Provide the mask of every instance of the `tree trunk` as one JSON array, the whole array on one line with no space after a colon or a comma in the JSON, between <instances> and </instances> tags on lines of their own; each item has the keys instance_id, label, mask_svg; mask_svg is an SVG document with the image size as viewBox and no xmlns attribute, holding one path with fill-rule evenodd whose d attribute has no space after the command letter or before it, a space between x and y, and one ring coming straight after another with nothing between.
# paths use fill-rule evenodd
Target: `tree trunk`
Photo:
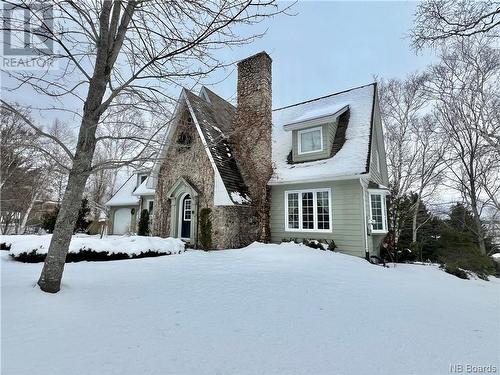
<instances>
[{"instance_id":1,"label":"tree trunk","mask_svg":"<svg viewBox=\"0 0 500 375\"><path fill-rule=\"evenodd\" d=\"M486 254L486 247L485 243L483 230L481 220L477 207L478 206L474 198L471 207L472 205L472 210L474 218L474 220L476 228L476 233L478 240L480 250L482 254Z\"/></svg>"},{"instance_id":2,"label":"tree trunk","mask_svg":"<svg viewBox=\"0 0 500 375\"><path fill-rule=\"evenodd\" d=\"M91 82L84 107L84 114L80 128L76 150L71 171L70 171L66 189L63 197L49 248L38 284L42 290L46 292L55 293L59 291L66 258L77 218L86 183L91 171L93 157L96 145L95 135L101 114L99 110L106 88L107 76L95 74Z\"/></svg>"},{"instance_id":3,"label":"tree trunk","mask_svg":"<svg viewBox=\"0 0 500 375\"><path fill-rule=\"evenodd\" d=\"M20 234L24 234L28 218L34 206L35 201L37 197L36 196L32 198L28 207L24 214L20 224L19 233Z\"/></svg>"},{"instance_id":4,"label":"tree trunk","mask_svg":"<svg viewBox=\"0 0 500 375\"><path fill-rule=\"evenodd\" d=\"M417 227L417 223L419 210L421 198L419 194L418 196L415 205L414 214L413 212L412 229L412 243L418 242L417 241L417 231L418 231Z\"/></svg>"},{"instance_id":5,"label":"tree trunk","mask_svg":"<svg viewBox=\"0 0 500 375\"><path fill-rule=\"evenodd\" d=\"M479 247L482 254L486 254L486 248L484 238L484 234L481 221L480 214L478 210L478 206L476 188L476 181L474 176L470 172L469 176L470 188L470 194L469 194L471 206L475 224L476 233L478 240ZM472 157L470 163L471 167L469 170L473 170Z\"/></svg>"}]
</instances>

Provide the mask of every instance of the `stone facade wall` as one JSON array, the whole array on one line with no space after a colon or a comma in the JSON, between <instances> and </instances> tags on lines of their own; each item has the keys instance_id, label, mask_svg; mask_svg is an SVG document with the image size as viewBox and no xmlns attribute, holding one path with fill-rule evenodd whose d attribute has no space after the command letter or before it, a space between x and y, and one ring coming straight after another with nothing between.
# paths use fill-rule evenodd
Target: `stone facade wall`
<instances>
[{"instance_id":1,"label":"stone facade wall","mask_svg":"<svg viewBox=\"0 0 500 375\"><path fill-rule=\"evenodd\" d=\"M269 193L267 184L272 174L272 61L265 51L238 62L237 107L237 112L234 130L231 134L231 140L243 178L249 190L257 215L261 232L259 236L261 240L270 239L269 220Z\"/></svg>"},{"instance_id":2,"label":"stone facade wall","mask_svg":"<svg viewBox=\"0 0 500 375\"><path fill-rule=\"evenodd\" d=\"M241 206L213 206L214 171L195 126L193 122L188 122L189 114L187 108L179 120L179 124L171 139L171 143L159 172L155 200L153 233L158 236L167 237L171 235L171 203L166 194L182 176L198 193L198 209L210 208L211 212L213 245L215 249L235 248L244 246L255 240L256 226L251 214L252 208ZM182 133L184 139L191 138L190 147L176 143ZM200 215L195 215L197 221Z\"/></svg>"},{"instance_id":3,"label":"stone facade wall","mask_svg":"<svg viewBox=\"0 0 500 375\"><path fill-rule=\"evenodd\" d=\"M188 122L189 114L187 108L181 116L176 130L171 139L171 143L169 147L159 171L155 200L154 225L154 230L155 234L164 237L170 236L170 228L171 212L170 201L166 194L182 176L199 192L199 201L198 203L200 208L209 207L213 204L213 189L214 173L200 137L199 137L194 123ZM190 144L179 144L178 141L182 133L184 137L190 138Z\"/></svg>"}]
</instances>

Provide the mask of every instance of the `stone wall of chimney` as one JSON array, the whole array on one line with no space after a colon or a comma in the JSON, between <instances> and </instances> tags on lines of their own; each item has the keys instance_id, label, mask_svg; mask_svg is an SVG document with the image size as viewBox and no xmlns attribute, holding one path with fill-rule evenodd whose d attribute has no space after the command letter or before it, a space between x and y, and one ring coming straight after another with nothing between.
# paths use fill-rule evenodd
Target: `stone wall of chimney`
<instances>
[{"instance_id":1,"label":"stone wall of chimney","mask_svg":"<svg viewBox=\"0 0 500 375\"><path fill-rule=\"evenodd\" d=\"M237 103L237 112L234 127L234 131L230 136L236 153L239 166L255 207L257 219L261 228L260 240L266 240L269 236L269 200L267 184L272 174L272 161L271 156L272 138L272 60L267 53L262 52L238 62Z\"/></svg>"}]
</instances>

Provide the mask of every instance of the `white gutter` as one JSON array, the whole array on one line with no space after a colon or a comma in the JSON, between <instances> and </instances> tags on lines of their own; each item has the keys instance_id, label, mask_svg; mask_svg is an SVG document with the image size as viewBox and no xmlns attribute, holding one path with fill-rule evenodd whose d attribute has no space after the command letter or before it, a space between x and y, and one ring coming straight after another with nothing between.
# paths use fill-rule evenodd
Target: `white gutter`
<instances>
[{"instance_id":1,"label":"white gutter","mask_svg":"<svg viewBox=\"0 0 500 375\"><path fill-rule=\"evenodd\" d=\"M301 128L323 124L326 122L331 122L335 121L338 117L344 113L349 109L349 105L345 105L338 110L332 113L310 118L290 123L284 125L283 128L286 131L296 130Z\"/></svg>"},{"instance_id":2,"label":"white gutter","mask_svg":"<svg viewBox=\"0 0 500 375\"><path fill-rule=\"evenodd\" d=\"M359 179L363 178L367 176L367 174L355 174L357 175L352 175L325 177L320 176L313 179L307 179L285 180L275 180L271 179L267 184L271 186L282 185L292 184L305 183L311 183L320 182L337 181L346 180Z\"/></svg>"}]
</instances>

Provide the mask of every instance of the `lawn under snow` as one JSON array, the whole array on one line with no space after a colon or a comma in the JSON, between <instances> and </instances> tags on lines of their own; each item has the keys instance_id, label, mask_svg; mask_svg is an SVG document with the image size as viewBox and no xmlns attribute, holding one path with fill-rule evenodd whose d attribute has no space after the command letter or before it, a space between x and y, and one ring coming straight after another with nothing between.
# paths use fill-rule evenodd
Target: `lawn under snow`
<instances>
[{"instance_id":1,"label":"lawn under snow","mask_svg":"<svg viewBox=\"0 0 500 375\"><path fill-rule=\"evenodd\" d=\"M73 235L68 252L76 253L82 250L92 250L96 252L123 253L130 255L138 255L147 251L172 254L184 251L184 244L181 240L173 238L166 238L143 236L107 236L101 239L99 235L92 236L86 235ZM17 235L1 236L0 243L4 243L10 247L10 253L14 255L18 255L22 253L29 253L35 250L39 254L46 254L49 247L52 235Z\"/></svg>"},{"instance_id":2,"label":"lawn under snow","mask_svg":"<svg viewBox=\"0 0 500 375\"><path fill-rule=\"evenodd\" d=\"M293 245L253 245L245 249L211 252L189 251L177 256L118 261L66 264L62 290L56 295L44 294L34 285L43 264L26 264L12 261L1 251L2 289L1 319L2 327L2 374L96 374L450 374L450 364L492 365L499 369L500 337L500 283L497 278L490 281L457 279L433 266L397 265L394 269L375 266L355 257Z\"/></svg>"}]
</instances>

